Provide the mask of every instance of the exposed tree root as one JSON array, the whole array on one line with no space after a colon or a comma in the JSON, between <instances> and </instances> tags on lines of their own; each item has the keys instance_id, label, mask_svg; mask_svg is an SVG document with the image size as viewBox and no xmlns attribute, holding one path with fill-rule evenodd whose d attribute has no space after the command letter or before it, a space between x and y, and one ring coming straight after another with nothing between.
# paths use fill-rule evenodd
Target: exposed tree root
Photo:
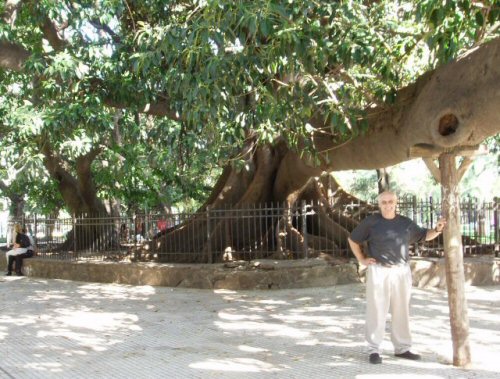
<instances>
[{"instance_id":1,"label":"exposed tree root","mask_svg":"<svg viewBox=\"0 0 500 379\"><path fill-rule=\"evenodd\" d=\"M254 139L249 139L241 156L244 160L243 169L234 167L226 168L209 199L191 219L157 236L152 245L153 251L161 262L218 262L232 260L264 258L285 259L326 256L339 257L346 255L348 234L358 223L359 214L371 211L372 207L342 190L333 177L325 173L317 177L311 177L311 173L298 157L282 144L274 146L256 146ZM350 204L362 204L355 208Z\"/></svg>"}]
</instances>

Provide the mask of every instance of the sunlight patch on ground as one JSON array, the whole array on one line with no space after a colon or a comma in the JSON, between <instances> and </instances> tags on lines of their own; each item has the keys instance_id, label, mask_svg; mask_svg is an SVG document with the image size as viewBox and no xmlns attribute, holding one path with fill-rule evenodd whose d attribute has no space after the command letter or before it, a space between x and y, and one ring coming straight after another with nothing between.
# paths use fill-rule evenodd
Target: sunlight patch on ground
<instances>
[{"instance_id":1,"label":"sunlight patch on ground","mask_svg":"<svg viewBox=\"0 0 500 379\"><path fill-rule=\"evenodd\" d=\"M262 304L276 305L281 304L287 304L287 302L285 301L279 300L281 301L268 299L266 300L260 300L255 303Z\"/></svg>"},{"instance_id":2,"label":"sunlight patch on ground","mask_svg":"<svg viewBox=\"0 0 500 379\"><path fill-rule=\"evenodd\" d=\"M257 315L253 314L251 315L233 314L225 312L219 312L218 314L221 319L226 320L233 321L250 320L254 320L254 321L263 319L262 318L262 316Z\"/></svg>"},{"instance_id":3,"label":"sunlight patch on ground","mask_svg":"<svg viewBox=\"0 0 500 379\"><path fill-rule=\"evenodd\" d=\"M365 289L361 284L323 288L270 291L212 291L57 281L44 281L27 278L18 282L4 282L0 297L0 349L3 363L1 369L19 379L39 377L90 378L110 377L123 378L255 378L387 378L440 379L463 378L500 378L499 353L500 325L497 321L500 307L500 286L481 289L466 288L471 326L470 339L475 371L458 369L450 364L452 351L446 291L414 289L411 315L415 352L422 354L422 361L416 362L394 358L389 332L385 336L382 348L383 365L369 365L364 340L364 301L356 300ZM20 326L16 319L20 314L26 323Z\"/></svg>"},{"instance_id":4,"label":"sunlight patch on ground","mask_svg":"<svg viewBox=\"0 0 500 379\"><path fill-rule=\"evenodd\" d=\"M62 314L58 318L60 325L65 325L69 327L75 327L98 331L107 331L116 330L124 328L131 330L138 331L142 329L139 326L135 324L138 320L138 316L121 312L110 313L106 312L75 311L69 310L62 310L58 313Z\"/></svg>"},{"instance_id":5,"label":"sunlight patch on ground","mask_svg":"<svg viewBox=\"0 0 500 379\"><path fill-rule=\"evenodd\" d=\"M41 331L37 333L36 337L43 339L49 338L59 340L64 340L75 343L79 346L80 350L73 350L69 353L62 349L61 349L60 353L67 356L78 355L85 355L92 351L97 351L102 352L107 350L110 344L105 338L90 334L77 333L66 330L51 330L47 331ZM118 341L113 342L117 343Z\"/></svg>"},{"instance_id":6,"label":"sunlight patch on ground","mask_svg":"<svg viewBox=\"0 0 500 379\"><path fill-rule=\"evenodd\" d=\"M389 374L386 373L382 374L366 374L358 375L354 378L359 379L392 379L390 378L399 379L441 379L448 378L448 376L440 376L425 374Z\"/></svg>"},{"instance_id":7,"label":"sunlight patch on ground","mask_svg":"<svg viewBox=\"0 0 500 379\"><path fill-rule=\"evenodd\" d=\"M210 359L201 362L197 362L190 365L192 368L215 371L247 372L265 372L267 373L280 371L281 369L275 367L271 364L254 359L248 358L234 358L222 360Z\"/></svg>"},{"instance_id":8,"label":"sunlight patch on ground","mask_svg":"<svg viewBox=\"0 0 500 379\"><path fill-rule=\"evenodd\" d=\"M233 290L223 289L218 289L213 291L214 294L226 295L229 294L237 294L238 292Z\"/></svg>"},{"instance_id":9,"label":"sunlight patch on ground","mask_svg":"<svg viewBox=\"0 0 500 379\"><path fill-rule=\"evenodd\" d=\"M238 348L239 350L247 352L254 353L265 352L269 350L261 348L260 348L244 345L239 345Z\"/></svg>"},{"instance_id":10,"label":"sunlight patch on ground","mask_svg":"<svg viewBox=\"0 0 500 379\"><path fill-rule=\"evenodd\" d=\"M79 286L78 290L84 294L82 298L89 299L101 299L104 297L107 299L145 299L155 293L155 288L152 286L126 286L115 284L104 285L99 283L92 283Z\"/></svg>"},{"instance_id":11,"label":"sunlight patch on ground","mask_svg":"<svg viewBox=\"0 0 500 379\"><path fill-rule=\"evenodd\" d=\"M47 371L53 373L60 373L64 371L63 369L64 369L63 365L57 362L39 362L35 363L28 363L24 365L24 367L31 370L42 371Z\"/></svg>"},{"instance_id":12,"label":"sunlight patch on ground","mask_svg":"<svg viewBox=\"0 0 500 379\"><path fill-rule=\"evenodd\" d=\"M290 338L299 339L305 338L310 336L310 333L296 328L292 328L286 325L279 324L275 323L263 322L250 322L226 323L218 321L214 324L221 329L227 331L245 331L260 332L267 336L285 336Z\"/></svg>"}]
</instances>

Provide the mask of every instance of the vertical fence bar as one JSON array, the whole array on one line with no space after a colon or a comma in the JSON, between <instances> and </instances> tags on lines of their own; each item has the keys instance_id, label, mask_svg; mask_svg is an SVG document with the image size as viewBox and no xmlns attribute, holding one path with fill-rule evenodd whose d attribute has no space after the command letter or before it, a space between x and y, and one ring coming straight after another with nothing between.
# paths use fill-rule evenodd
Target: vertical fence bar
<instances>
[{"instance_id":1,"label":"vertical fence bar","mask_svg":"<svg viewBox=\"0 0 500 379\"><path fill-rule=\"evenodd\" d=\"M430 224L430 228L433 228L434 226L434 207L433 198L431 195L429 198L429 210L430 216L429 214Z\"/></svg>"},{"instance_id":2,"label":"vertical fence bar","mask_svg":"<svg viewBox=\"0 0 500 379\"><path fill-rule=\"evenodd\" d=\"M260 233L257 232L257 221L260 225L261 219L257 220L257 214L259 213L257 210L255 202L253 205L253 213L252 217L253 221L253 231L252 235L254 236L253 244L251 241L249 246L250 256L251 259L252 255L257 248L257 244L260 239Z\"/></svg>"},{"instance_id":3,"label":"vertical fence bar","mask_svg":"<svg viewBox=\"0 0 500 379\"><path fill-rule=\"evenodd\" d=\"M76 229L76 215L77 214L73 213L72 218L73 240L73 253L75 257L76 255L76 240L77 236Z\"/></svg>"},{"instance_id":4,"label":"vertical fence bar","mask_svg":"<svg viewBox=\"0 0 500 379\"><path fill-rule=\"evenodd\" d=\"M149 215L147 206L145 203L144 208L144 226L142 231L144 235L143 234L144 239L149 240Z\"/></svg>"},{"instance_id":5,"label":"vertical fence bar","mask_svg":"<svg viewBox=\"0 0 500 379\"><path fill-rule=\"evenodd\" d=\"M302 224L303 244L303 256L306 260L308 257L308 248L307 229L307 213L306 215L307 209L307 205L305 201L306 200L302 200L301 206L302 220Z\"/></svg>"},{"instance_id":6,"label":"vertical fence bar","mask_svg":"<svg viewBox=\"0 0 500 379\"><path fill-rule=\"evenodd\" d=\"M266 250L267 250L271 249L270 248L271 243L270 232L272 237L273 221L274 223L272 213L270 213L270 211L268 203L266 201L265 205L264 216L266 217L265 220L265 241L264 239ZM269 224L269 217L271 218L271 222Z\"/></svg>"},{"instance_id":7,"label":"vertical fence bar","mask_svg":"<svg viewBox=\"0 0 500 379\"><path fill-rule=\"evenodd\" d=\"M484 253L484 245L487 241L486 242L485 223L485 215L486 207L484 201L483 201L482 205L479 209L478 216L478 237L480 245L480 253Z\"/></svg>"},{"instance_id":8,"label":"vertical fence bar","mask_svg":"<svg viewBox=\"0 0 500 379\"><path fill-rule=\"evenodd\" d=\"M470 242L472 242L471 239L475 239L476 237L476 233L477 227L476 229L477 218L476 209L474 205L472 197L468 196L468 211L469 209L467 224L467 236L469 237L469 241L467 241L467 243L468 247L463 251L466 253L472 254L473 250L473 249ZM471 229L471 225L472 223L472 227Z\"/></svg>"},{"instance_id":9,"label":"vertical fence bar","mask_svg":"<svg viewBox=\"0 0 500 379\"><path fill-rule=\"evenodd\" d=\"M499 210L500 198L496 197L495 196L493 201L494 213L494 221L493 219L494 225L494 245L495 257L498 257L500 252L500 214Z\"/></svg>"},{"instance_id":10,"label":"vertical fence bar","mask_svg":"<svg viewBox=\"0 0 500 379\"><path fill-rule=\"evenodd\" d=\"M208 263L212 263L213 259L212 257L211 246L211 238L210 219L210 208L211 207L207 206L206 213L206 217L207 223L206 221L207 229L207 249L208 259Z\"/></svg>"},{"instance_id":11,"label":"vertical fence bar","mask_svg":"<svg viewBox=\"0 0 500 379\"><path fill-rule=\"evenodd\" d=\"M273 205L274 202L271 202L270 205L269 212L271 216L271 228L270 226L271 231L271 235L269 237L268 235L268 240L270 240L271 244L271 250L274 251L276 250L275 245L276 245L275 236L275 226L277 222L276 223L274 212L275 214L275 211Z\"/></svg>"},{"instance_id":12,"label":"vertical fence bar","mask_svg":"<svg viewBox=\"0 0 500 379\"><path fill-rule=\"evenodd\" d=\"M137 247L137 213L135 210L133 216L132 214L133 229L133 233L132 240L134 244L135 247Z\"/></svg>"},{"instance_id":13,"label":"vertical fence bar","mask_svg":"<svg viewBox=\"0 0 500 379\"><path fill-rule=\"evenodd\" d=\"M433 196L430 196L429 199L429 209L428 216L430 224L430 229L434 228L434 215L435 213L434 200ZM434 241L430 243L432 243L433 247L437 243ZM438 202L439 204L439 201Z\"/></svg>"},{"instance_id":14,"label":"vertical fence bar","mask_svg":"<svg viewBox=\"0 0 500 379\"><path fill-rule=\"evenodd\" d=\"M414 194L412 197L412 215L415 222L418 222L417 217L418 219L417 204L417 198ZM421 253L420 248L418 243L416 243L415 246L415 253L417 256L421 256Z\"/></svg>"},{"instance_id":15,"label":"vertical fence bar","mask_svg":"<svg viewBox=\"0 0 500 379\"><path fill-rule=\"evenodd\" d=\"M34 224L33 239L35 243L35 246L33 246L35 252L37 252L38 249L36 248L37 244L37 216L35 213L34 218Z\"/></svg>"},{"instance_id":16,"label":"vertical fence bar","mask_svg":"<svg viewBox=\"0 0 500 379\"><path fill-rule=\"evenodd\" d=\"M196 238L196 231L193 225L189 225L189 216L186 222L187 222L189 226L189 230L191 231L191 246L193 246L192 250L191 248L190 254L194 256L195 255L200 252L196 250L197 245L198 246ZM212 254L212 250L211 252L212 246L211 241L210 243L209 252L209 256L213 255ZM201 244L199 248L203 249L203 244ZM213 219L213 213L209 218ZM212 231L210 227L210 234L212 234ZM211 258L209 257L209 259L213 259ZM210 210L207 211L210 212ZM200 251L203 252L203 250ZM209 222L210 224L210 219Z\"/></svg>"}]
</instances>

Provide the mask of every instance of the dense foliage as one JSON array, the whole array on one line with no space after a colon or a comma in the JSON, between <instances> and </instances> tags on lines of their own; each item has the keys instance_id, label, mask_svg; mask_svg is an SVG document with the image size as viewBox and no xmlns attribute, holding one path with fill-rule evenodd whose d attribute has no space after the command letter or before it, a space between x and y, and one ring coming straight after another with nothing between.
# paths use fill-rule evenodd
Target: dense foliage
<instances>
[{"instance_id":1,"label":"dense foliage","mask_svg":"<svg viewBox=\"0 0 500 379\"><path fill-rule=\"evenodd\" d=\"M0 90L1 178L13 189L25 188L39 211L60 207L61 200L43 163L48 154L56 154L69 173L76 174L75 160L95 152L97 157L92 161L92 178L101 199L119 199L126 209L138 204L151 206L175 204L187 198L202 200L207 194L220 167L230 159L250 134L256 132L263 143L283 138L292 146L301 140L307 147L311 117L326 120L329 127L325 132L340 143L364 131L363 112L367 107L391 102L396 90L409 83L424 72L455 57L475 45L499 35L499 8L494 1L361 1L257 0L253 1L211 0L169 1L162 0L38 1L11 1L1 3L0 50L16 46L21 64L17 66L1 62L0 69ZM12 184L20 178L29 178L30 185Z\"/></svg>"}]
</instances>

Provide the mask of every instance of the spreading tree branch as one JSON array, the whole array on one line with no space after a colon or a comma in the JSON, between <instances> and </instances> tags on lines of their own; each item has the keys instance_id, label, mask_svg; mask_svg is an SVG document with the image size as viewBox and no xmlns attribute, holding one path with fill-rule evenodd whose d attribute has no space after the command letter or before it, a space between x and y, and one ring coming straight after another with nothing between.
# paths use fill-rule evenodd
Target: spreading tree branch
<instances>
[{"instance_id":1,"label":"spreading tree branch","mask_svg":"<svg viewBox=\"0 0 500 379\"><path fill-rule=\"evenodd\" d=\"M386 105L383 110L378 107L366 109L366 120L369 125L366 132L341 145L327 135L316 133L314 137L315 150L320 152L319 157L323 163L320 167L327 171L350 169L373 169L390 166L416 157L407 155L413 147L426 146L438 155L458 147L476 146L486 138L500 132L500 115L498 111L500 100L500 92L497 87L500 82L500 37L482 45L453 61L421 76L413 84L398 90L394 104ZM309 122L319 131L329 128L331 120L323 115L317 115ZM307 164L314 165L310 159Z\"/></svg>"},{"instance_id":2,"label":"spreading tree branch","mask_svg":"<svg viewBox=\"0 0 500 379\"><path fill-rule=\"evenodd\" d=\"M97 30L102 30L108 34L112 38L113 42L118 43L122 42L121 41L121 37L114 32L108 25L102 23L98 20L96 19L92 19L94 20L90 20L90 24L94 26Z\"/></svg>"},{"instance_id":3,"label":"spreading tree branch","mask_svg":"<svg viewBox=\"0 0 500 379\"><path fill-rule=\"evenodd\" d=\"M464 157L457 171L457 179L459 183L463 177L474 161L474 158L472 157Z\"/></svg>"},{"instance_id":4,"label":"spreading tree branch","mask_svg":"<svg viewBox=\"0 0 500 379\"><path fill-rule=\"evenodd\" d=\"M54 50L59 51L63 49L67 46L67 42L60 37L58 32L58 28L56 26L49 18L45 18L44 22L41 27L41 29L45 37Z\"/></svg>"},{"instance_id":5,"label":"spreading tree branch","mask_svg":"<svg viewBox=\"0 0 500 379\"><path fill-rule=\"evenodd\" d=\"M172 120L177 121L181 121L181 117L176 111L171 108L170 102L166 99L160 100L154 103L149 103L142 107L137 110L142 113L154 116L166 117ZM106 98L103 103L110 107L122 109L127 108L131 106L131 104L120 101L117 101L111 98Z\"/></svg>"},{"instance_id":6,"label":"spreading tree branch","mask_svg":"<svg viewBox=\"0 0 500 379\"><path fill-rule=\"evenodd\" d=\"M4 5L4 13L2 14L2 18L4 22L8 24L12 27L14 24L17 17L17 13L21 5L22 1L18 0L7 0Z\"/></svg>"},{"instance_id":7,"label":"spreading tree branch","mask_svg":"<svg viewBox=\"0 0 500 379\"><path fill-rule=\"evenodd\" d=\"M423 160L429 170L436 181L437 183L441 183L441 175L440 170L438 166L433 158L423 158Z\"/></svg>"}]
</instances>

